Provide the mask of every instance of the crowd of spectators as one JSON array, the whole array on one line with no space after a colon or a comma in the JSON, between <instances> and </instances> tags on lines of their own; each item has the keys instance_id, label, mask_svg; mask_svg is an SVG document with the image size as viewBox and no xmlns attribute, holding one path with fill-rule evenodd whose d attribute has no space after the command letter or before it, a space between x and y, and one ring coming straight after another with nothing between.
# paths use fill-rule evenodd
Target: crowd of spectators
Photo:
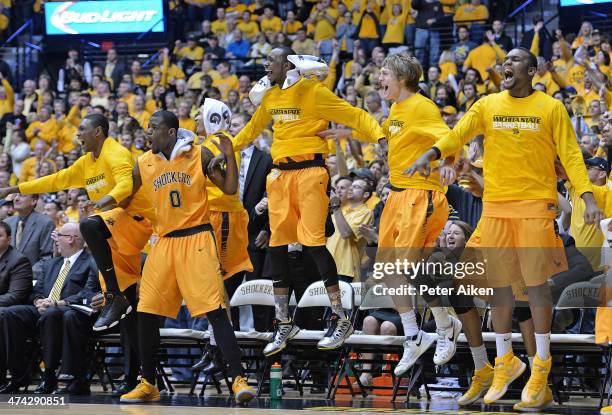
<instances>
[{"instance_id":1,"label":"crowd of spectators","mask_svg":"<svg viewBox=\"0 0 612 415\"><path fill-rule=\"evenodd\" d=\"M234 0L222 5L212 0L169 1L173 19L185 19L175 42L156 52L152 64L138 59L127 61L113 48L108 49L105 62L85 62L78 49L70 49L60 69L40 68L39 76L15 86L9 67L0 72L0 188L48 175L73 164L82 153L74 137L80 122L87 114L100 113L110 120L109 136L130 150L135 159L149 149L145 131L150 117L158 108L176 112L182 128L195 131L195 117L205 98L224 100L244 126L256 109L248 96L258 70L273 47L290 46L296 53L321 56L331 68L323 84L354 106L362 107L382 124L391 105L381 97L378 76L384 57L402 50L416 55L424 68L420 91L437 103L444 120L451 128L480 97L501 90L501 61L516 42L504 32L504 21L491 12L492 3L479 0L390 0L382 2L372 0L270 1L241 2ZM533 87L563 102L571 119L593 184L607 187L612 151L612 118L609 111L612 101L610 37L586 21L577 34L564 33L562 28L545 27L539 15L518 44L530 49L539 59ZM341 125L332 125L320 134L329 144L328 166L333 186L330 213L335 229L327 244L337 263L339 274L347 281L366 280L373 255L366 248L376 248L378 221L389 193L387 161L378 145L360 143L352 131ZM52 256L66 255L56 251L62 236L79 240L78 229L63 227L84 218L87 195L83 188L64 192L0 200L0 217L8 226L0 225L0 261L20 251L31 264L34 279L44 280ZM481 214L483 137L474 137L457 166L459 180L448 188L447 197L453 208L447 227L439 239L439 247L463 248ZM572 193L571 185L559 186L560 213L558 223L568 246L575 246L588 261L591 271L577 273L584 279L602 269L599 252L604 236L596 226L583 224L584 203ZM37 303L54 293L37 291L33 298L22 283L25 277L16 272L11 276L0 273L0 312L10 305ZM0 34L10 27L8 20L20 19L28 12L6 0L0 2ZM373 332L399 333L402 326L383 324L374 315L363 327ZM69 295L86 295L95 287L84 268L79 288ZM269 154L272 132L267 129L254 143L259 151ZM442 28L453 30L453 43L445 46L439 39ZM256 251L266 250L265 230L257 236ZM264 197L253 209L257 215L266 215L267 205ZM567 278L550 283L567 285L577 279ZM41 14L40 0L35 1L32 13ZM257 277L266 277L263 265Z\"/></svg>"}]
</instances>

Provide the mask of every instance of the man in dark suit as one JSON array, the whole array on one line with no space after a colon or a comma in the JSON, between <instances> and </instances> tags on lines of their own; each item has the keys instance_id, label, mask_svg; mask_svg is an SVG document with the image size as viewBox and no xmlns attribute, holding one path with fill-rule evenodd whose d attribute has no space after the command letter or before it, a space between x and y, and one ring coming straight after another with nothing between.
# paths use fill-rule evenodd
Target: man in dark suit
<instances>
[{"instance_id":1,"label":"man in dark suit","mask_svg":"<svg viewBox=\"0 0 612 415\"><path fill-rule=\"evenodd\" d=\"M10 246L11 234L11 230L8 224L0 221L0 339L2 338L4 317L4 312L6 308L14 305L26 303L29 296L32 290L32 268L28 259L17 250ZM4 346L3 341L0 341L0 389L6 384L6 366Z\"/></svg>"},{"instance_id":2,"label":"man in dark suit","mask_svg":"<svg viewBox=\"0 0 612 415\"><path fill-rule=\"evenodd\" d=\"M107 79L111 79L113 83L113 90L117 89L123 75L126 71L125 65L118 60L117 50L113 49L109 49L107 53L107 60L105 64L104 70L104 74Z\"/></svg>"},{"instance_id":3,"label":"man in dark suit","mask_svg":"<svg viewBox=\"0 0 612 415\"><path fill-rule=\"evenodd\" d=\"M53 242L51 238L51 234L55 228L53 221L46 215L34 212L38 199L38 195L25 195L19 194L14 199L14 208L18 215L6 219L5 222L11 227L11 245L21 252L29 259L32 266L34 279L41 279L42 263L51 258L53 251Z\"/></svg>"},{"instance_id":4,"label":"man in dark suit","mask_svg":"<svg viewBox=\"0 0 612 415\"><path fill-rule=\"evenodd\" d=\"M267 207L266 186L266 178L272 167L272 160L270 155L251 145L241 151L239 171L239 186L240 195L244 208L249 213L248 234L248 251L254 270L246 275L247 280L262 278L267 247L270 235ZM270 307L254 306L253 311L255 327L256 331L266 331L272 320L273 315ZM231 119L230 133L235 136L246 124L249 120L247 114L235 114Z\"/></svg>"},{"instance_id":5,"label":"man in dark suit","mask_svg":"<svg viewBox=\"0 0 612 415\"><path fill-rule=\"evenodd\" d=\"M34 393L48 394L53 392L57 384L56 372L61 362L61 373L73 378L67 388L58 392L76 394L89 394L89 385L85 378L87 342L92 333L92 328L95 317L70 307L86 303L100 288L98 280L98 271L92 258L84 249L84 241L80 233L78 224L69 223L62 226L54 238L61 256L46 262L43 266L43 276L37 283L29 300L29 305L17 305L5 309L3 340L5 344L6 360L13 378L4 388L0 389L0 393L15 393L23 386L29 383L28 368L31 363L25 353L26 340L39 334L45 370L42 381Z\"/></svg>"}]
</instances>

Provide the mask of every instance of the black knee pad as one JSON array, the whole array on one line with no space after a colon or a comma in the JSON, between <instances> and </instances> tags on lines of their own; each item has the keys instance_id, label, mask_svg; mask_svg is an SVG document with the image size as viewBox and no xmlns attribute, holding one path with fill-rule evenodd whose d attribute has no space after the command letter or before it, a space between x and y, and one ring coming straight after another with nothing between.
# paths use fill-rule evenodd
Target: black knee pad
<instances>
[{"instance_id":1,"label":"black knee pad","mask_svg":"<svg viewBox=\"0 0 612 415\"><path fill-rule=\"evenodd\" d=\"M289 288L289 273L288 252L288 248L287 244L282 246L272 247L268 247L267 254L270 258L270 273L269 277L273 280L273 284L274 288Z\"/></svg>"},{"instance_id":2,"label":"black knee pad","mask_svg":"<svg viewBox=\"0 0 612 415\"><path fill-rule=\"evenodd\" d=\"M520 323L527 321L532 318L531 311L529 307L528 303L518 303L515 307L513 313L514 318Z\"/></svg>"},{"instance_id":3,"label":"black knee pad","mask_svg":"<svg viewBox=\"0 0 612 415\"><path fill-rule=\"evenodd\" d=\"M331 253L327 250L326 246L316 246L310 247L304 246L303 248L304 252L308 254L316 264L319 274L324 282L325 287L333 286L338 284L338 277L336 264Z\"/></svg>"},{"instance_id":4,"label":"black knee pad","mask_svg":"<svg viewBox=\"0 0 612 415\"><path fill-rule=\"evenodd\" d=\"M472 296L453 294L448 296L450 303L454 310L458 314L464 314L470 311L475 308L475 304Z\"/></svg>"},{"instance_id":5,"label":"black knee pad","mask_svg":"<svg viewBox=\"0 0 612 415\"><path fill-rule=\"evenodd\" d=\"M109 239L113 236L101 217L97 215L82 219L79 224L80 231L86 241L93 236L102 235L105 239Z\"/></svg>"}]
</instances>

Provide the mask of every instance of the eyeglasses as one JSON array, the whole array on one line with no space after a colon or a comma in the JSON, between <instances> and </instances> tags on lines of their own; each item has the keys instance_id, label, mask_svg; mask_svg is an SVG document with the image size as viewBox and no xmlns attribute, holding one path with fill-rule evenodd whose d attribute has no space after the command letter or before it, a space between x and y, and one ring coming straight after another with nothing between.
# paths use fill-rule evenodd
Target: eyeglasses
<instances>
[{"instance_id":1,"label":"eyeglasses","mask_svg":"<svg viewBox=\"0 0 612 415\"><path fill-rule=\"evenodd\" d=\"M65 234L57 233L57 236L60 237L72 237L76 238L79 236L75 235Z\"/></svg>"}]
</instances>

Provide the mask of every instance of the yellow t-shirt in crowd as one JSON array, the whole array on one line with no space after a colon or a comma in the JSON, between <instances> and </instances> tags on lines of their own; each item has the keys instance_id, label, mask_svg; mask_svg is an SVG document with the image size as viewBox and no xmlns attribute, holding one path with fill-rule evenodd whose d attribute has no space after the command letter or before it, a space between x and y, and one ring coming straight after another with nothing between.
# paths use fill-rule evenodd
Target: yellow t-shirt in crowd
<instances>
[{"instance_id":1,"label":"yellow t-shirt in crowd","mask_svg":"<svg viewBox=\"0 0 612 415\"><path fill-rule=\"evenodd\" d=\"M272 31L276 33L282 31L282 21L278 16L274 16L270 19L263 17L260 23L260 25L261 31L265 33L265 32Z\"/></svg>"},{"instance_id":2,"label":"yellow t-shirt in crowd","mask_svg":"<svg viewBox=\"0 0 612 415\"><path fill-rule=\"evenodd\" d=\"M464 63L464 67L471 67L478 70L483 80L488 80L489 75L486 69L494 66L498 58L502 61L505 57L505 54L498 45L492 46L488 44L483 44L470 51Z\"/></svg>"},{"instance_id":3,"label":"yellow t-shirt in crowd","mask_svg":"<svg viewBox=\"0 0 612 415\"><path fill-rule=\"evenodd\" d=\"M567 80L571 86L579 92L584 89L584 84L585 68L581 65L576 64L570 68L567 73Z\"/></svg>"},{"instance_id":4,"label":"yellow t-shirt in crowd","mask_svg":"<svg viewBox=\"0 0 612 415\"><path fill-rule=\"evenodd\" d=\"M152 81L152 80L151 76L145 75L137 75L139 76L133 77L133 82L134 84L145 88L151 85Z\"/></svg>"},{"instance_id":5,"label":"yellow t-shirt in crowd","mask_svg":"<svg viewBox=\"0 0 612 415\"><path fill-rule=\"evenodd\" d=\"M338 275L352 277L355 281L359 281L361 276L361 259L367 242L360 234L359 229L362 224L372 225L373 221L373 215L371 210L364 204L360 205L353 207L347 205L342 208L342 213L346 221L350 227L354 236L351 238L343 238L338 230L335 217L332 214L332 219L336 228L335 232L327 241L326 246L328 250L332 255L336 263Z\"/></svg>"},{"instance_id":6,"label":"yellow t-shirt in crowd","mask_svg":"<svg viewBox=\"0 0 612 415\"><path fill-rule=\"evenodd\" d=\"M6 113L11 113L14 108L14 91L9 83L6 79L2 79L1 82L5 89L6 93L6 98L1 100L0 101L0 118Z\"/></svg>"},{"instance_id":7,"label":"yellow t-shirt in crowd","mask_svg":"<svg viewBox=\"0 0 612 415\"><path fill-rule=\"evenodd\" d=\"M400 103L394 103L391 107L388 117L383 124L383 130L388 141L388 162L390 174L390 183L399 188L409 188L442 191L439 172L433 171L428 178L415 174L411 178L402 174L409 167L424 153L433 146L438 138L447 135L450 130L441 117L440 111L434 102L420 94L415 94Z\"/></svg>"},{"instance_id":8,"label":"yellow t-shirt in crowd","mask_svg":"<svg viewBox=\"0 0 612 415\"><path fill-rule=\"evenodd\" d=\"M547 72L542 76L536 73L532 81L532 86L534 86L538 83L542 83L546 88L546 93L551 96L555 94L560 89L558 85L552 78L551 72Z\"/></svg>"},{"instance_id":9,"label":"yellow t-shirt in crowd","mask_svg":"<svg viewBox=\"0 0 612 415\"><path fill-rule=\"evenodd\" d=\"M333 24L326 18L322 18L315 23L314 40L316 42L331 39L335 37L335 22L338 16L335 9L330 7L325 10L326 15L332 18L334 22ZM315 15L317 11L315 7L311 12L311 16Z\"/></svg>"},{"instance_id":10,"label":"yellow t-shirt in crowd","mask_svg":"<svg viewBox=\"0 0 612 415\"><path fill-rule=\"evenodd\" d=\"M250 39L250 38L254 38L259 32L260 34L259 27L257 23L258 22L251 21L247 23L246 23L242 21L237 25L238 30L239 30L243 33L244 37Z\"/></svg>"},{"instance_id":11,"label":"yellow t-shirt in crowd","mask_svg":"<svg viewBox=\"0 0 612 415\"><path fill-rule=\"evenodd\" d=\"M41 140L51 145L52 141L58 139L58 128L56 120L53 117L44 122L39 121L35 121L30 124L26 130L26 137L32 148L35 146L37 139ZM35 128L39 130L37 137L34 133Z\"/></svg>"},{"instance_id":12,"label":"yellow t-shirt in crowd","mask_svg":"<svg viewBox=\"0 0 612 415\"><path fill-rule=\"evenodd\" d=\"M142 111L138 113L136 112L132 112L131 114L138 122L141 128L146 129L148 125L149 121L151 117L151 113L146 110Z\"/></svg>"},{"instance_id":13,"label":"yellow t-shirt in crowd","mask_svg":"<svg viewBox=\"0 0 612 415\"><path fill-rule=\"evenodd\" d=\"M225 20L216 20L211 23L211 30L214 35L217 36L227 33L227 25Z\"/></svg>"},{"instance_id":14,"label":"yellow t-shirt in crowd","mask_svg":"<svg viewBox=\"0 0 612 415\"><path fill-rule=\"evenodd\" d=\"M457 67L455 63L451 62L447 62L439 64L440 70L441 68L440 80L441 82L445 82L448 80L448 76L451 74L456 77L457 75Z\"/></svg>"},{"instance_id":15,"label":"yellow t-shirt in crowd","mask_svg":"<svg viewBox=\"0 0 612 415\"><path fill-rule=\"evenodd\" d=\"M226 78L221 77L213 82L213 86L219 88L222 98L225 102L228 98L229 92L231 90L239 90L239 81L236 75L232 74Z\"/></svg>"},{"instance_id":16,"label":"yellow t-shirt in crowd","mask_svg":"<svg viewBox=\"0 0 612 415\"><path fill-rule=\"evenodd\" d=\"M592 186L588 178L582 155L576 140L574 129L563 103L538 90L524 98L514 98L506 91L486 96L477 101L461 119L451 132L435 144L443 157L454 154L467 142L477 135L484 134L484 201L556 200L557 196L556 186L557 182L554 163L558 155L578 195L592 191Z\"/></svg>"},{"instance_id":17,"label":"yellow t-shirt in crowd","mask_svg":"<svg viewBox=\"0 0 612 415\"><path fill-rule=\"evenodd\" d=\"M178 51L177 55L180 59L181 58L185 57L193 61L198 61L198 62L202 60L204 55L204 50L201 46L197 46L192 49L186 46L185 46Z\"/></svg>"},{"instance_id":18,"label":"yellow t-shirt in crowd","mask_svg":"<svg viewBox=\"0 0 612 415\"><path fill-rule=\"evenodd\" d=\"M201 72L197 72L191 75L187 83L188 89L200 89L201 80L204 75L208 75L212 78L213 82L219 79L221 79L221 75L217 71L213 69L206 73Z\"/></svg>"},{"instance_id":19,"label":"yellow t-shirt in crowd","mask_svg":"<svg viewBox=\"0 0 612 415\"><path fill-rule=\"evenodd\" d=\"M361 22L361 26L358 35L359 38L363 38L378 39L378 28L376 22L370 14L364 14Z\"/></svg>"},{"instance_id":20,"label":"yellow t-shirt in crowd","mask_svg":"<svg viewBox=\"0 0 612 415\"><path fill-rule=\"evenodd\" d=\"M317 80L303 78L289 88L282 90L277 86L269 90L249 122L235 138L235 149L239 150L251 142L273 121L273 140L271 150L271 154L274 161L287 157L312 154L327 154L328 149L326 140L316 135L327 128L330 121L342 124L359 132L369 142L377 143L379 139L384 138L384 133L374 118L364 111L354 107L338 97L321 83Z\"/></svg>"},{"instance_id":21,"label":"yellow t-shirt in crowd","mask_svg":"<svg viewBox=\"0 0 612 415\"><path fill-rule=\"evenodd\" d=\"M291 35L296 34L299 29L303 27L303 26L302 22L298 21L295 21L291 22L287 22L284 26L284 33L288 35Z\"/></svg>"},{"instance_id":22,"label":"yellow t-shirt in crowd","mask_svg":"<svg viewBox=\"0 0 612 415\"><path fill-rule=\"evenodd\" d=\"M469 3L460 6L455 12L454 21L458 23L469 21L482 21L483 22L487 20L489 16L488 10L486 6L482 4L476 6ZM470 22L466 23L462 23L469 27L472 23Z\"/></svg>"},{"instance_id":23,"label":"yellow t-shirt in crowd","mask_svg":"<svg viewBox=\"0 0 612 415\"><path fill-rule=\"evenodd\" d=\"M386 30L385 35L382 42L383 44L396 43L403 43L404 39L406 20L406 15L407 14L403 13L398 16L391 16L388 21Z\"/></svg>"}]
</instances>

